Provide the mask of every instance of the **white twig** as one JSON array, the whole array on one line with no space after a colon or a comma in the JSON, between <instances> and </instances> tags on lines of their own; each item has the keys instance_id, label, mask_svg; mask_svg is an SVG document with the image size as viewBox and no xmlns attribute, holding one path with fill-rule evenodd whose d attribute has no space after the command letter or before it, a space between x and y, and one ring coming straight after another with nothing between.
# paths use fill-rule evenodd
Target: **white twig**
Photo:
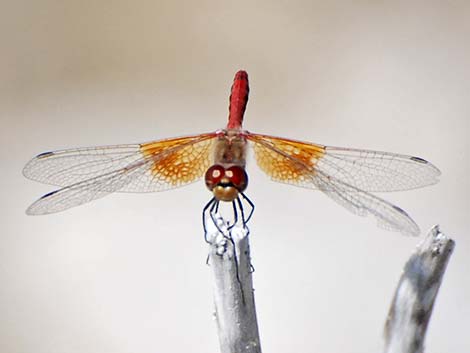
<instances>
[{"instance_id":1,"label":"white twig","mask_svg":"<svg viewBox=\"0 0 470 353\"><path fill-rule=\"evenodd\" d=\"M424 240L418 247L406 264L393 299L385 327L385 353L419 353L423 352L425 334L432 311L434 302L442 280L447 264L455 245L454 241L441 233L438 226L434 226Z\"/></svg>"},{"instance_id":2,"label":"white twig","mask_svg":"<svg viewBox=\"0 0 470 353\"><path fill-rule=\"evenodd\" d=\"M221 353L261 353L252 282L252 271L249 246L248 229L244 226L236 226L228 230L224 220L220 216L216 216L217 229L211 221L208 222L208 228L212 227L216 229L207 230L207 238L210 244L209 262L214 274L214 286L215 318L217 323Z\"/></svg>"}]
</instances>

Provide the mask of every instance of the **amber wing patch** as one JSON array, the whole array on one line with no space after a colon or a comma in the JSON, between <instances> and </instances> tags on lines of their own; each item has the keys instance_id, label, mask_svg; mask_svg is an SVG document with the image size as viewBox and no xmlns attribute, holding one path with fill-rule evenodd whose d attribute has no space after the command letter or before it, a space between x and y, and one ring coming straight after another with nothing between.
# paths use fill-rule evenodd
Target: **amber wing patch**
<instances>
[{"instance_id":1,"label":"amber wing patch","mask_svg":"<svg viewBox=\"0 0 470 353\"><path fill-rule=\"evenodd\" d=\"M248 134L247 139L253 142L253 147L257 163L260 168L275 181L300 185L311 182L312 173L314 173L317 162L324 156L325 152L324 146L268 136L255 134Z\"/></svg>"},{"instance_id":2,"label":"amber wing patch","mask_svg":"<svg viewBox=\"0 0 470 353\"><path fill-rule=\"evenodd\" d=\"M164 140L147 143L141 145L141 151L146 158L151 160L151 173L154 180L157 184L166 184L170 188L190 183L202 177L211 164L211 156L210 151L212 150L213 138L216 135L210 134L202 135Z\"/></svg>"}]
</instances>

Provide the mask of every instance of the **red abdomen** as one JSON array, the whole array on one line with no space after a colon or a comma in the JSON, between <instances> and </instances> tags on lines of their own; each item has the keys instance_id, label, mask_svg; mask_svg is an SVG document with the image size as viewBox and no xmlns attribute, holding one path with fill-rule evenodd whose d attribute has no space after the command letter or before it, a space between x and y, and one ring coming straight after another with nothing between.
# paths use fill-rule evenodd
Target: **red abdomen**
<instances>
[{"instance_id":1,"label":"red abdomen","mask_svg":"<svg viewBox=\"0 0 470 353\"><path fill-rule=\"evenodd\" d=\"M248 100L249 89L248 76L246 72L241 70L236 73L233 84L231 90L229 109L229 117L227 127L227 129L240 129L242 125L243 119L244 114Z\"/></svg>"}]
</instances>

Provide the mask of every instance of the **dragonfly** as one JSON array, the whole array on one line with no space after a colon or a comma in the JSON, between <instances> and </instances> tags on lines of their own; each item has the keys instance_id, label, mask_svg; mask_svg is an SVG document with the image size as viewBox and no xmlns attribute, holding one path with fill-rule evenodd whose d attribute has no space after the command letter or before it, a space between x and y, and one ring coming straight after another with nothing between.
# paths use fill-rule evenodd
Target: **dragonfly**
<instances>
[{"instance_id":1,"label":"dragonfly","mask_svg":"<svg viewBox=\"0 0 470 353\"><path fill-rule=\"evenodd\" d=\"M371 215L382 228L410 235L418 235L421 230L405 210L371 193L409 190L437 183L440 172L433 164L419 157L408 155L362 149L335 147L250 132L242 128L249 92L248 74L241 69L235 75L229 99L229 116L226 128L212 132L140 143L69 149L41 153L28 162L23 171L27 178L47 184L59 186L59 189L46 194L33 203L25 212L30 215L40 215L58 212L89 202L115 192L126 192L139 193L163 191L183 186L204 178L205 184L213 196L204 209L212 215L217 212L220 202L232 203L236 214L237 207L242 210L241 221L247 223L255 206L244 193L248 185L248 176L245 168L248 148L252 148L258 167L274 181L320 191L353 213L362 216ZM243 213L243 202L250 204L251 212L246 218Z\"/></svg>"}]
</instances>

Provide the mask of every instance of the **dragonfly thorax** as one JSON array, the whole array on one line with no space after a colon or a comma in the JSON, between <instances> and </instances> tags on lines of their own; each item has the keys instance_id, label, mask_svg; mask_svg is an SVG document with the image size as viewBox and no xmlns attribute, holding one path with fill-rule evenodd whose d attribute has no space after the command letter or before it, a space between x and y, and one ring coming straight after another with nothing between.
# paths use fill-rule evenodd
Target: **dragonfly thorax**
<instances>
[{"instance_id":1,"label":"dragonfly thorax","mask_svg":"<svg viewBox=\"0 0 470 353\"><path fill-rule=\"evenodd\" d=\"M220 201L225 201L229 202L235 200L238 196L239 192L243 192L246 188L248 184L248 177L246 171L241 167L236 165L226 168L224 166L216 164L210 167L205 174L205 182L208 189L213 192L215 198Z\"/></svg>"},{"instance_id":2,"label":"dragonfly thorax","mask_svg":"<svg viewBox=\"0 0 470 353\"><path fill-rule=\"evenodd\" d=\"M246 138L242 131L237 129L218 130L214 148L214 156L213 163L223 165L226 167L233 165L237 165L244 168L246 164L246 155L247 143Z\"/></svg>"}]
</instances>

